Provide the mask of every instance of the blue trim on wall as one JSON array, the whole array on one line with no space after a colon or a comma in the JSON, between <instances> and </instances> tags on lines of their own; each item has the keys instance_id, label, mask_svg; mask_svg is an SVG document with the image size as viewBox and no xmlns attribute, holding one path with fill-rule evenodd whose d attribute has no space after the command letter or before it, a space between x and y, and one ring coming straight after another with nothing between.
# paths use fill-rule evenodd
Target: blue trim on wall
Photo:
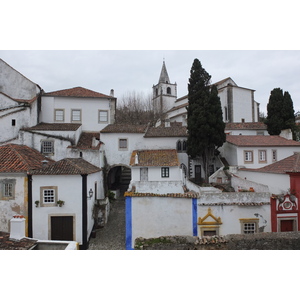
<instances>
[{"instance_id":1,"label":"blue trim on wall","mask_svg":"<svg viewBox=\"0 0 300 300\"><path fill-rule=\"evenodd\" d=\"M132 245L132 197L126 196L125 199L125 212L126 230L126 250L133 250Z\"/></svg>"},{"instance_id":2,"label":"blue trim on wall","mask_svg":"<svg viewBox=\"0 0 300 300\"><path fill-rule=\"evenodd\" d=\"M192 219L193 225L192 223L193 229L193 236L197 236L198 235L197 230L197 198L193 198L192 201L192 211L193 221Z\"/></svg>"}]
</instances>

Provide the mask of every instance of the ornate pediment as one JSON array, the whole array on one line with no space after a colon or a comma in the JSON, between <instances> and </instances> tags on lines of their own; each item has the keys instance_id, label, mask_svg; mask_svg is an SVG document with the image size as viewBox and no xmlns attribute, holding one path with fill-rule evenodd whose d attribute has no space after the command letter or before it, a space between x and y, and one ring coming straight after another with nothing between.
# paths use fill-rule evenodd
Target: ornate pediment
<instances>
[{"instance_id":1,"label":"ornate pediment","mask_svg":"<svg viewBox=\"0 0 300 300\"><path fill-rule=\"evenodd\" d=\"M220 217L216 217L212 214L211 209L212 208L208 208L208 212L203 218L199 217L198 220L198 225L221 225L222 223L221 219Z\"/></svg>"}]
</instances>

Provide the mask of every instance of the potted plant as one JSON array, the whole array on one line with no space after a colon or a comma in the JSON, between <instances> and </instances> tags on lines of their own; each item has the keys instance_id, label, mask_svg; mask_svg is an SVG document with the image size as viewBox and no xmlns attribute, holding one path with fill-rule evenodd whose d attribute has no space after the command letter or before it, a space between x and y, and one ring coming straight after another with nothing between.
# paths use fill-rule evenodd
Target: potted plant
<instances>
[{"instance_id":1,"label":"potted plant","mask_svg":"<svg viewBox=\"0 0 300 300\"><path fill-rule=\"evenodd\" d=\"M37 201L39 200L35 201L35 206L38 207L39 205L39 201Z\"/></svg>"},{"instance_id":2,"label":"potted plant","mask_svg":"<svg viewBox=\"0 0 300 300\"><path fill-rule=\"evenodd\" d=\"M61 207L63 206L65 202L62 200L58 200L57 203L58 206Z\"/></svg>"}]
</instances>

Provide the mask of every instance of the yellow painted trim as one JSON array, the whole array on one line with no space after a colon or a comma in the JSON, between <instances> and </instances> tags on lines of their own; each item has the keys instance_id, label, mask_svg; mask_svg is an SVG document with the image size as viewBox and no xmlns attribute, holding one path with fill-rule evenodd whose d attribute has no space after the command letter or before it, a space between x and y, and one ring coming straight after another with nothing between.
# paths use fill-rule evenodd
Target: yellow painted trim
<instances>
[{"instance_id":1,"label":"yellow painted trim","mask_svg":"<svg viewBox=\"0 0 300 300\"><path fill-rule=\"evenodd\" d=\"M208 208L208 212L203 218L199 217L198 220L198 225L221 225L222 223L221 219L219 216L218 218L213 215L211 211L211 208ZM205 220L209 217L214 218L215 222L205 222Z\"/></svg>"}]
</instances>

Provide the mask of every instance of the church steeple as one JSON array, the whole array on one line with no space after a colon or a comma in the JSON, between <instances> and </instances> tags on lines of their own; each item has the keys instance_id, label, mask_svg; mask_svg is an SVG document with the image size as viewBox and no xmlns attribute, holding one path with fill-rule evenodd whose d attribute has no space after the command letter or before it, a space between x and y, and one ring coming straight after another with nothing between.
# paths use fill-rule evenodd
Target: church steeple
<instances>
[{"instance_id":1,"label":"church steeple","mask_svg":"<svg viewBox=\"0 0 300 300\"><path fill-rule=\"evenodd\" d=\"M168 83L166 84L170 83L170 81L166 67L165 62L164 60L163 63L163 64L159 80L159 83Z\"/></svg>"},{"instance_id":2,"label":"church steeple","mask_svg":"<svg viewBox=\"0 0 300 300\"><path fill-rule=\"evenodd\" d=\"M154 106L156 111L160 113L164 113L173 107L177 98L177 86L176 82L175 84L170 83L170 81L168 73L166 68L165 61L163 61L163 63L160 75L158 84L154 85L153 88L153 100Z\"/></svg>"}]
</instances>

